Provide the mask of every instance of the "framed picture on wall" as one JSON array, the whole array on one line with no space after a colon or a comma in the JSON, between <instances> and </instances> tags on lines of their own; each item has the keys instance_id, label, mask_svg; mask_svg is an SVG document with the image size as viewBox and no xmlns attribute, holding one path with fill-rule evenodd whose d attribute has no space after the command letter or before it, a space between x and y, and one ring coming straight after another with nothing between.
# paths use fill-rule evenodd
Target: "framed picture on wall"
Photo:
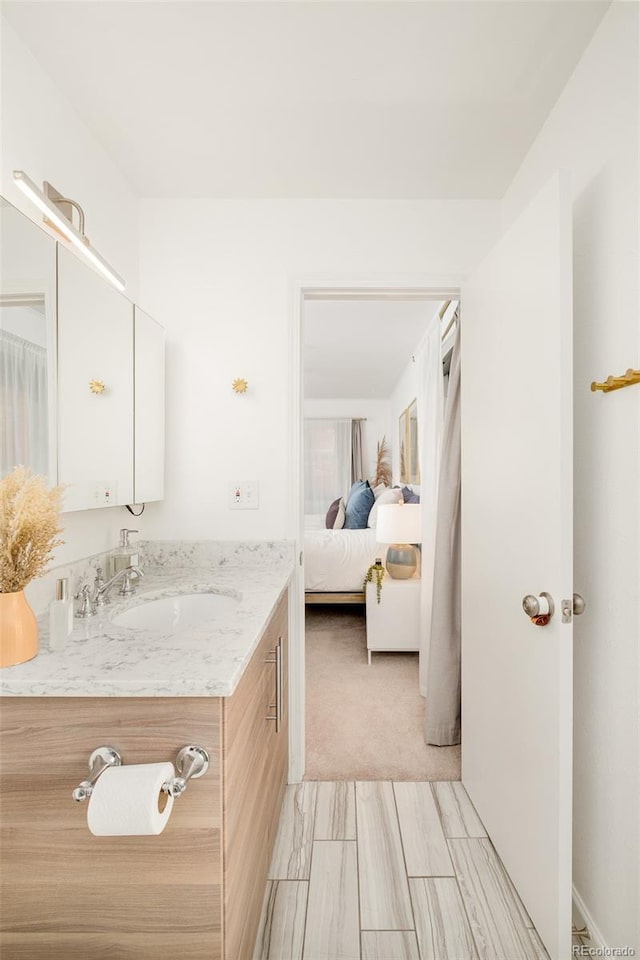
<instances>
[{"instance_id":1,"label":"framed picture on wall","mask_svg":"<svg viewBox=\"0 0 640 960\"><path fill-rule=\"evenodd\" d=\"M411 404L404 410L399 419L400 480L404 483L420 483L420 471L418 446L417 400L413 400Z\"/></svg>"}]
</instances>

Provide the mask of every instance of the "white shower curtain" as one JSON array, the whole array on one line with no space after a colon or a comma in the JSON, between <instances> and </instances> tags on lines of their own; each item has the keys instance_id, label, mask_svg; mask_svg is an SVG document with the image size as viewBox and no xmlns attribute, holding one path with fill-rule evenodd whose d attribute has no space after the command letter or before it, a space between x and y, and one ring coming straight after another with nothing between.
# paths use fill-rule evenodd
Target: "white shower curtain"
<instances>
[{"instance_id":1,"label":"white shower curtain","mask_svg":"<svg viewBox=\"0 0 640 960\"><path fill-rule=\"evenodd\" d=\"M444 399L441 350L440 315L436 312L415 354L417 369L418 391L417 397L419 442L422 544L420 614L420 627L419 682L421 695L426 696L431 624L439 473Z\"/></svg>"},{"instance_id":2,"label":"white shower curtain","mask_svg":"<svg viewBox=\"0 0 640 960\"><path fill-rule=\"evenodd\" d=\"M39 345L0 329L0 415L1 419L0 456L0 474L4 475L18 465L29 466L34 473L48 476L48 405L47 360L46 350Z\"/></svg>"},{"instance_id":3,"label":"white shower curtain","mask_svg":"<svg viewBox=\"0 0 640 960\"><path fill-rule=\"evenodd\" d=\"M430 649L425 726L425 739L428 744L440 746L460 743L461 727L461 530L460 526L461 486L460 360L460 327L455 337L451 366L441 455L440 486Z\"/></svg>"}]
</instances>

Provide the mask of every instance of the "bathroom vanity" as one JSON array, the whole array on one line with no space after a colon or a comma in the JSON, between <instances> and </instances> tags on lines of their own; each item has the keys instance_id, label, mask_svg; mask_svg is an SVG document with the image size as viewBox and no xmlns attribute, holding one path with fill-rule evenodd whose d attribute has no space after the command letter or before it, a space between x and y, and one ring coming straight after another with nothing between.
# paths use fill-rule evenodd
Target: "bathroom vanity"
<instances>
[{"instance_id":1,"label":"bathroom vanity","mask_svg":"<svg viewBox=\"0 0 640 960\"><path fill-rule=\"evenodd\" d=\"M3 960L52 960L118 958L148 960L170 955L186 960L251 960L288 768L287 668L288 584L293 564L284 551L277 562L255 550L230 563L228 557L185 566L157 565L135 599L114 602L107 616L77 627L62 653L43 651L34 661L1 671L2 775L0 781L2 820L2 910L0 949ZM159 836L95 837L87 829L87 804L73 802L71 792L88 774L88 757L98 745L112 745L120 752L123 764L171 761L185 744L200 744L211 759L206 776L190 781L183 795L176 799L166 829ZM118 615L155 599L206 592L236 599L236 606L206 623L187 626L179 636L115 625Z\"/></svg>"}]
</instances>

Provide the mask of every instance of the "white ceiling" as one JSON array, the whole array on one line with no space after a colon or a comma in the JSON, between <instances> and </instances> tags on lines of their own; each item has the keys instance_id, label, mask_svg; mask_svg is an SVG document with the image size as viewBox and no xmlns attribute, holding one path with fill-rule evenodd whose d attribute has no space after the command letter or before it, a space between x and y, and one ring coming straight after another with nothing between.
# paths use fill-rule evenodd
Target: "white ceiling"
<instances>
[{"instance_id":1,"label":"white ceiling","mask_svg":"<svg viewBox=\"0 0 640 960\"><path fill-rule=\"evenodd\" d=\"M456 0L333 2L124 2L113 0L69 2L3 2L6 16L124 173L140 197L243 196L500 198L610 3L593 0L492 2Z\"/></svg>"},{"instance_id":2,"label":"white ceiling","mask_svg":"<svg viewBox=\"0 0 640 960\"><path fill-rule=\"evenodd\" d=\"M440 302L363 300L348 301L328 300L304 301L303 314L304 375L304 396L310 399L368 398L385 399L389 397L425 332L428 323L440 306Z\"/></svg>"}]
</instances>

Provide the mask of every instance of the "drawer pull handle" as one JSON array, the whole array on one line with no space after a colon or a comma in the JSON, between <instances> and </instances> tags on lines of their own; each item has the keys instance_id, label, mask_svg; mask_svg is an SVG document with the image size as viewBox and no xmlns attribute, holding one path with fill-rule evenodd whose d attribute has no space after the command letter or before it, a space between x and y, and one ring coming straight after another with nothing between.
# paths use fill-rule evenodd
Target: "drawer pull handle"
<instances>
[{"instance_id":1,"label":"drawer pull handle","mask_svg":"<svg viewBox=\"0 0 640 960\"><path fill-rule=\"evenodd\" d=\"M275 678L276 683L275 692L275 704L270 705L269 710L275 710L275 714L268 714L265 719L275 721L275 727L276 733L280 732L283 716L283 697L284 677L283 670L284 666L283 651L283 638L279 637L278 642L274 650L274 656L270 657L265 660L266 663L273 663L276 665Z\"/></svg>"}]
</instances>

